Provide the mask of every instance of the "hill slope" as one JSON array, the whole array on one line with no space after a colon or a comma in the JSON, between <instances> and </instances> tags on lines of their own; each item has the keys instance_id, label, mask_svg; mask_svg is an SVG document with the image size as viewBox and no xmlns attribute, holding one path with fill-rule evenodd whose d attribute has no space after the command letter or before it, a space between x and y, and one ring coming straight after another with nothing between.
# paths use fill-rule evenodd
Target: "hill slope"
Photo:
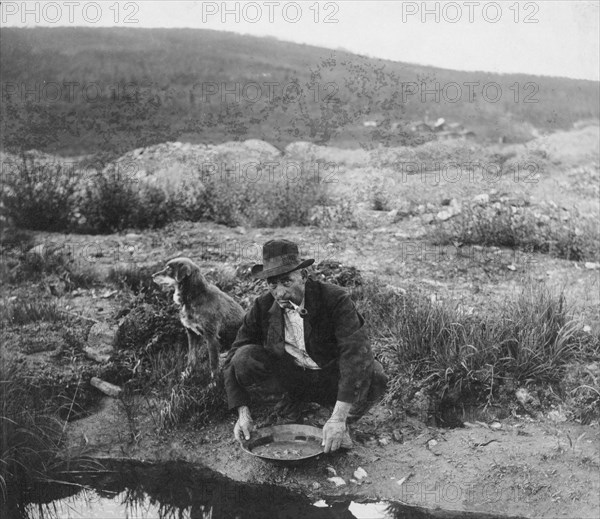
<instances>
[{"instance_id":1,"label":"hill slope","mask_svg":"<svg viewBox=\"0 0 600 519\"><path fill-rule=\"evenodd\" d=\"M599 86L597 82L559 78L454 71L375 59L340 51L218 31L183 29L148 29L60 28L2 29L0 63L3 75L3 147L15 149L22 147L65 153L87 153L103 151L113 154L167 140L216 143L234 139L262 138L281 147L292 141L303 140L352 147L360 146L422 143L423 137L409 130L416 120L443 118L473 130L479 140L522 141L530 138L534 128L546 131L569 128L576 120L599 117ZM377 126L364 126L365 121L376 121Z\"/></svg>"}]
</instances>

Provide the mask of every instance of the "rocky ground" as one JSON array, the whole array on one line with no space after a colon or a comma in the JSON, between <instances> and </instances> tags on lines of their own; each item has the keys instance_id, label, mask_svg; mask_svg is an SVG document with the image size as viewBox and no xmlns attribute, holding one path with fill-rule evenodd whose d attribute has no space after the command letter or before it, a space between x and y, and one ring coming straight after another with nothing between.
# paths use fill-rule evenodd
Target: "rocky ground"
<instances>
[{"instance_id":1,"label":"rocky ground","mask_svg":"<svg viewBox=\"0 0 600 519\"><path fill-rule=\"evenodd\" d=\"M392 407L378 406L358 424L355 431L356 445L351 452L332 454L293 468L274 466L246 455L232 438L233 416L201 426L186 424L172 431L157 433L156 408L152 398L137 402L134 418L122 399L104 396L92 387L80 388L89 395L88 410L66 428L68 452L108 457L124 456L147 460L182 459L201 463L240 481L281 483L313 496L347 494L371 498L396 500L425 507L500 513L530 517L597 517L600 509L600 432L597 421L585 424L575 422L567 407L558 404L529 412L516 402L507 408L465 409L459 415L464 427L440 428ZM333 194L353 200L354 227L333 221L328 225L279 229L241 227L231 228L211 223L177 223L160 230L97 236L36 232L32 254L52 254L52 250L70 250L73 260L103 279L113 267L152 267L176 255L190 256L207 272L231 272L259 261L262 242L280 235L298 242L303 254L319 261L328 260L359 268L366 282L376 277L401 291L416 285L427 292L433 301L444 301L468 312L490 311L526 284L542 284L563 291L582 328L599 332L600 272L598 263L563 260L540 254L524 254L496 247L464 246L445 247L433 245L426 237L429 222L445 218L445 212L460 211L460 203L482 195L496 195L508 186L448 182L428 188L394 180L365 165L374 156L313 148L311 152L335 156L344 165L331 189ZM69 289L69 280L50 276L39 282L6 286L3 290L4 304L35 299L57 302L61 309L81 321L87 353L71 358L59 325L5 330L5 353L17 356L34 377L60 377L73 383L75 373L92 373L111 355L111 342L126 296L108 282L88 288ZM539 203L569 204L578 200L580 209L593 212L598 187L597 144L585 139L598 133L597 127L580 132L570 146L580 151L566 153L558 135L537 144L536 150L543 150L546 167L543 182L516 186ZM374 211L369 200L373 183L382 181L386 210ZM35 333L54 340L52 348L36 348ZM532 150L523 148L516 150L503 149L507 159ZM599 362L580 367L598 378ZM246 308L254 295L239 294L239 300ZM353 475L360 466L368 475L361 479ZM258 153L279 153L254 144ZM332 477L343 478L344 485L337 486ZM132 156L144 156L138 149Z\"/></svg>"},{"instance_id":2,"label":"rocky ground","mask_svg":"<svg viewBox=\"0 0 600 519\"><path fill-rule=\"evenodd\" d=\"M505 513L530 517L595 517L600 506L598 501L600 454L597 447L600 434L597 422L585 426L568 420L568 410L559 407L531 416L518 407L511 409L465 410L465 428L440 429L386 407L378 407L356 427L356 449L344 454L330 455L298 467L284 468L267 464L244 453L232 438L233 417L202 427L188 425L171 432L157 435L156 411L149 402L140 402L133 430L122 400L101 396L89 416L73 422L68 427L68 448L71 452L114 457L129 456L140 459L183 459L202 463L233 478L251 482L268 481L294 487L313 496L345 494L400 501L425 507ZM363 215L374 222L369 230L288 228L284 230L262 229L233 229L213 224L179 224L160 231L108 236L83 236L43 235L45 243L72 243L74 250L103 251L95 260L94 269L105 273L116 261L126 264L148 265L177 254L215 258L202 262L207 270L223 268L220 253L231 258L245 246L247 252L238 265L257 260L250 251L268 238L284 235L299 242L304 250L318 250L320 257L360 266L367 281L374 274L400 289L416 284L426 287L432 297L477 309L491 307L530 279L565 288L570 302L581 312L581 326L597 326L599 272L574 262L539 255L523 264L506 251L482 249L473 256L446 257L400 253L403 242L427 246L419 236L419 227L409 221L392 223L392 217L379 211ZM97 322L115 326L117 313L123 303L120 294L112 288L69 291L60 296L61 304L71 312L85 317L93 331ZM26 354L27 362L40 369L69 372L80 368L54 351ZM87 340L90 348L102 355L103 340ZM361 466L368 475L363 481L352 481L354 471ZM333 471L346 482L338 487L330 481ZM80 360L91 370L99 364L83 356ZM48 297L49 286L38 287L43 297ZM10 297L24 297L17 288Z\"/></svg>"}]
</instances>

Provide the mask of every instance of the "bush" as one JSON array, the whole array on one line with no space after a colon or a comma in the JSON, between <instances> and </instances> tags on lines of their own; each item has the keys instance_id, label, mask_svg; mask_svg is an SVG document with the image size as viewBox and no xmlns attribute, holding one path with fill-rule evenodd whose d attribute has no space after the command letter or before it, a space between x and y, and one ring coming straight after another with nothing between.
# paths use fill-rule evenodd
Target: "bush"
<instances>
[{"instance_id":1,"label":"bush","mask_svg":"<svg viewBox=\"0 0 600 519\"><path fill-rule=\"evenodd\" d=\"M2 184L3 218L22 228L41 230L111 233L130 228L144 229L161 227L172 221L183 220L197 221L208 220L231 226L242 225L282 227L292 225L309 225L313 206L326 204L325 185L314 177L309 165L299 163L299 170L269 172L259 165L257 180L241 179L239 171L234 175L208 175L201 171L181 183L159 185L154 178L140 178L124 175L117 162L101 171L78 169L73 172L63 172L59 166L36 164L33 159L24 161Z\"/></svg>"},{"instance_id":2,"label":"bush","mask_svg":"<svg viewBox=\"0 0 600 519\"><path fill-rule=\"evenodd\" d=\"M36 163L33 158L23 156L20 163L13 163L8 175L2 175L1 194L1 202L5 213L18 227L35 230L54 231L62 231L68 229L72 221L72 212L74 208L74 198L78 181L73 172L67 171L59 165Z\"/></svg>"},{"instance_id":3,"label":"bush","mask_svg":"<svg viewBox=\"0 0 600 519\"><path fill-rule=\"evenodd\" d=\"M83 190L78 201L78 214L80 230L86 230L90 232L105 233L119 231L129 228L158 228L171 221L171 209L168 203L166 194L159 188L147 183L140 183L135 179L125 177L119 173L118 167L113 167L106 171L95 174Z\"/></svg>"},{"instance_id":4,"label":"bush","mask_svg":"<svg viewBox=\"0 0 600 519\"><path fill-rule=\"evenodd\" d=\"M527 202L517 201L498 201L489 205L480 205L472 204L464 207L462 213L445 222L438 222L430 236L434 243L444 245L459 242L466 245L472 244L518 248L530 252L541 252L560 258L578 261L598 261L600 257L600 242L597 222L595 218L580 215L575 208L567 211L550 204L533 208Z\"/></svg>"},{"instance_id":5,"label":"bush","mask_svg":"<svg viewBox=\"0 0 600 519\"><path fill-rule=\"evenodd\" d=\"M387 189L383 180L379 180L371 184L369 191L370 202L372 210L381 211L390 211L390 199L389 190Z\"/></svg>"},{"instance_id":6,"label":"bush","mask_svg":"<svg viewBox=\"0 0 600 519\"><path fill-rule=\"evenodd\" d=\"M305 165L301 165L301 172L293 179L275 180L286 176L287 172L280 172L272 176L274 181L263 180L256 182L244 181L236 182L230 179L219 179L210 176L206 181L202 207L206 209L201 216L206 219L227 225L249 225L257 227L283 227L293 225L309 225L313 207L327 202L324 184L316 180Z\"/></svg>"}]
</instances>

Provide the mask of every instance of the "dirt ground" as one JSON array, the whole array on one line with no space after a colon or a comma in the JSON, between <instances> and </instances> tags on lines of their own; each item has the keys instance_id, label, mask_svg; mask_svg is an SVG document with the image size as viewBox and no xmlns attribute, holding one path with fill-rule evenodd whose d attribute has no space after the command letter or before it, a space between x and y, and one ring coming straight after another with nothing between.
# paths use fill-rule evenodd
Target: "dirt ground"
<instances>
[{"instance_id":1,"label":"dirt ground","mask_svg":"<svg viewBox=\"0 0 600 519\"><path fill-rule=\"evenodd\" d=\"M232 437L234 417L199 428L188 425L171 432L157 435L156 411L148 401L140 402L134 426L121 400L103 397L90 416L71 422L66 430L68 452L105 457L132 457L145 460L183 459L198 462L239 481L276 483L295 488L315 498L344 494L359 498L396 500L424 507L536 517L599 517L600 510L600 430L597 422L586 425L567 420L560 408L533 416L505 410L503 419L493 412L467 412L462 418L466 427L447 429L428 426L414 418L398 418L397 410L378 406L356 426L354 450L324 456L295 467L274 466L245 454ZM400 219L385 211L371 211L364 200L355 202L359 228L332 227L269 229L230 228L210 223L177 223L160 230L99 236L36 233L36 243L70 248L75 260L103 275L116 266L150 266L177 255L190 256L207 269L228 269L261 261L261 245L270 238L283 236L298 242L302 253L319 261L328 259L359 268L366 280L376 277L401 290L416 285L428 291L432 300L449 302L470 311L490 310L527 283L539 283L564 291L568 303L583 325L596 333L600 327L600 269L540 254L523 254L494 247L442 247L431 245L424 237L428 225L420 215ZM544 182L528 187L528 195L543 201L579 200L584 208L597 206L598 167L585 170L591 177L581 180L582 153L563 157L560 166L552 166ZM89 320L114 324L122 302L118 292L109 287L60 293L57 300L62 307ZM420 186L392 185L392 209L401 205L402 197L421 192L419 202L431 201L439 211L442 198L466 198L490 191L490 185L439 186L427 191ZM34 369L69 371L74 366L58 356L58 351L29 351L23 358ZM5 287L4 301L48 296L53 288L42 285L35 287ZM339 195L362 191L370 180L359 170L350 172L336 188ZM353 481L353 472L361 466L368 475L363 481ZM337 488L329 479L334 473L347 483ZM558 136L546 143L549 150L559 149ZM592 158L597 157L597 140L588 146Z\"/></svg>"},{"instance_id":2,"label":"dirt ground","mask_svg":"<svg viewBox=\"0 0 600 519\"><path fill-rule=\"evenodd\" d=\"M354 428L355 446L352 450L324 455L297 466L281 467L253 457L243 451L232 436L234 419L197 429L185 428L157 437L148 414L137 422L137 437L133 440L121 402L107 397L101 401L97 414L72 423L68 432L69 450L74 454L81 453L101 457L129 457L147 461L184 460L203 464L237 481L279 484L302 492L318 500L325 496L352 496L354 501L371 500L391 500L425 508L502 514L535 518L542 517L598 517L600 488L599 453L600 432L597 426L589 426L516 416L489 424L481 421L467 422L465 428L445 429L428 427L416 421L394 423L389 420L389 411L381 407L375 408ZM360 466L368 476L359 481L352 476ZM338 487L328 479L335 474L347 483Z\"/></svg>"},{"instance_id":3,"label":"dirt ground","mask_svg":"<svg viewBox=\"0 0 600 519\"><path fill-rule=\"evenodd\" d=\"M325 456L297 467L285 468L269 464L245 454L232 438L233 418L198 429L189 427L157 437L152 411L138 415L133 439L121 401L104 398L96 414L69 424L69 448L77 452L109 457L131 457L147 460L182 459L201 463L239 481L270 482L293 487L314 497L348 494L365 498L397 500L424 507L538 517L597 517L600 506L600 431L597 423L586 425L561 421L561 416L541 415L537 418L515 414L498 422L491 413L465 415L466 427L453 429L432 428L415 419L394 420L392 410L379 406L356 426L356 448L348 453ZM422 244L419 225L389 223L386 213L365 214L376 222L367 230L327 230L295 228L285 229L285 235L299 242L305 250L322 244L321 253L349 265L360 265L366 276L375 275L400 288L416 283L428 287L435 297L478 308L488 308L532 278L566 290L569 302L580 312L585 323L597 328L599 273L572 262L538 255L522 263L506 252L485 251L480 255L446 258L421 253L398 257L402 243ZM178 254L198 256L201 249L235 254L235 248L258 244L282 232L269 229L235 230L212 224L183 224L159 232L109 237L77 237L95 241L98 248L126 251L132 246L141 265ZM91 298L86 292L71 299L72 310L97 319L119 308L114 298ZM369 474L365 481L352 483L352 474L360 466ZM347 484L338 488L327 479L332 476L329 465ZM114 261L109 254L97 259L96 269ZM206 268L218 268L219 262L204 261ZM242 259L251 262L256 259L249 254Z\"/></svg>"}]
</instances>

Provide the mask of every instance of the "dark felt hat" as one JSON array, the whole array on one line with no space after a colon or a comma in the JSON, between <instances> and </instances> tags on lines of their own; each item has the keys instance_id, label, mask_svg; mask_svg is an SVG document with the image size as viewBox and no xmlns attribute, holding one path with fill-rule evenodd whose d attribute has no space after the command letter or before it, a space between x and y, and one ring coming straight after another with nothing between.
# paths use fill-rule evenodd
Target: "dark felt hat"
<instances>
[{"instance_id":1,"label":"dark felt hat","mask_svg":"<svg viewBox=\"0 0 600 519\"><path fill-rule=\"evenodd\" d=\"M308 259L302 260L299 256L299 252L297 244L288 240L282 239L277 239L266 242L263 247L263 264L257 264L252 267L251 272L255 277L265 279L269 277L277 276L297 270L308 266L314 264L314 259Z\"/></svg>"}]
</instances>

